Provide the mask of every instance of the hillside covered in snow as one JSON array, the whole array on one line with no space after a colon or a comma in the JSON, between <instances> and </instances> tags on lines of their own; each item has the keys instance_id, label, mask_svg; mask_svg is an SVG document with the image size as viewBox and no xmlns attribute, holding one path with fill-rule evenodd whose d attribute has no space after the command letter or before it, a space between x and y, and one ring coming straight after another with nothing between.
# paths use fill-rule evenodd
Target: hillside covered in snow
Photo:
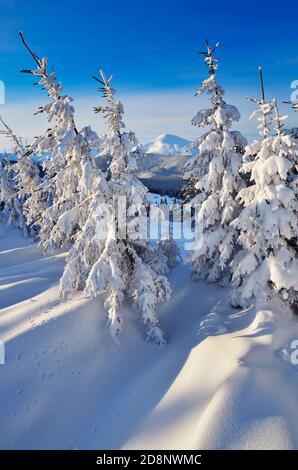
<instances>
[{"instance_id":1,"label":"hillside covered in snow","mask_svg":"<svg viewBox=\"0 0 298 470\"><path fill-rule=\"evenodd\" d=\"M123 106L112 83L113 77L100 69L95 81L99 94L94 111L105 123L101 136L87 124L79 128L73 99L65 93L56 72L47 59L34 52L20 31L20 38L34 67L22 70L47 97L48 102L37 109L47 120L44 131L29 144L1 117L0 133L10 142L15 159L0 159L0 449L298 449L298 413L296 403L298 380L298 144L295 132L285 131L286 116L281 115L276 98L265 99L263 73L259 70L262 98L252 98L258 138L249 144L246 135L239 130L240 113L236 105L226 102L226 94L217 78L219 42L212 46L206 40L206 50L200 53L208 72L196 90L195 96L207 95L208 108L198 109L191 122L198 132L193 143L166 133L140 149L134 132L126 128ZM291 103L294 110L298 111L298 103Z\"/></svg>"},{"instance_id":2,"label":"hillside covered in snow","mask_svg":"<svg viewBox=\"0 0 298 470\"><path fill-rule=\"evenodd\" d=\"M288 360L292 338L298 338L298 324L284 308L270 303L247 309L231 309L226 288L189 281L189 265L179 264L170 275L175 295L169 304L159 309L161 323L167 334L168 345L161 347L144 342L143 330L130 307L125 306L125 326L119 347L113 344L106 323L102 301L89 299L79 294L71 300L63 300L59 294L59 280L64 266L65 254L44 256L34 242L24 239L19 230L9 228L2 223L0 227L0 335L5 344L5 364L1 366L0 449L285 449L298 448L298 413L296 404L298 371Z\"/></svg>"},{"instance_id":3,"label":"hillside covered in snow","mask_svg":"<svg viewBox=\"0 0 298 470\"><path fill-rule=\"evenodd\" d=\"M144 153L139 163L136 173L143 183L148 187L150 191L159 193L165 195L177 196L185 183L183 179L184 172L184 168L190 157L184 154L176 155L169 155Z\"/></svg>"}]
</instances>

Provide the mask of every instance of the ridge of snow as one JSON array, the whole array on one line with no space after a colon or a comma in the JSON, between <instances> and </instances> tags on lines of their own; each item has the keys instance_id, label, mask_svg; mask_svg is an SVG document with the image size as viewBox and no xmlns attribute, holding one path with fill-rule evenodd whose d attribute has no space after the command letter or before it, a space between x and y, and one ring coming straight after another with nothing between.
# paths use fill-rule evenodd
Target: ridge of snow
<instances>
[{"instance_id":1,"label":"ridge of snow","mask_svg":"<svg viewBox=\"0 0 298 470\"><path fill-rule=\"evenodd\" d=\"M298 449L297 371L289 362L285 364L276 353L298 335L298 323L287 318L280 305L266 304L239 311L230 310L227 289L200 282L194 283L189 280L190 265L182 264L173 270L170 276L176 295L169 304L161 308L161 321L169 336L168 346L161 348L144 342L138 323L132 320L129 307L125 307L125 320L127 325L118 348L112 347L102 303L78 296L67 302L59 297L58 283L63 267L65 254L51 255L45 258L34 242L23 238L21 232L0 222L0 306L1 310L0 321L1 338L5 343L5 364L1 366L1 418L0 448L35 449L236 449Z\"/></svg>"}]
</instances>

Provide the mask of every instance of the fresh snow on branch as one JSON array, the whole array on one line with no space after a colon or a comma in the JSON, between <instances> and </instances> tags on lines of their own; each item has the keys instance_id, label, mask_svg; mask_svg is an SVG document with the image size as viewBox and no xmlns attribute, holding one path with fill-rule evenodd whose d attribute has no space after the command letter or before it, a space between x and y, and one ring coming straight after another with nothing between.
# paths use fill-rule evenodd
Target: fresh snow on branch
<instances>
[{"instance_id":1,"label":"fresh snow on branch","mask_svg":"<svg viewBox=\"0 0 298 470\"><path fill-rule=\"evenodd\" d=\"M241 170L244 174L249 172L251 184L239 192L237 199L244 207L242 211L232 224L236 228L240 230L239 240L242 248L232 263L233 275L233 303L237 305L246 306L255 298L270 297L275 291L292 305L297 304L298 296L298 261L297 257L298 209L298 148L296 139L283 131L283 122L287 117L280 117L275 100L267 103L266 110L266 120L261 119L262 125L261 129L262 141L257 141L247 147L244 156L250 160L243 164ZM263 102L260 106L260 113L254 113L254 117L262 115L265 107ZM267 135L273 125L276 135Z\"/></svg>"},{"instance_id":2,"label":"fresh snow on branch","mask_svg":"<svg viewBox=\"0 0 298 470\"><path fill-rule=\"evenodd\" d=\"M0 117L2 134L11 142L16 161L0 158L0 218L22 230L24 236L35 236L44 250L66 250L66 262L60 282L60 295L66 298L79 291L90 297L103 300L110 332L116 343L125 323L125 301L132 302L146 330L146 340L162 345L166 341L157 313L158 305L168 301L172 294L167 274L182 259L178 247L168 232L156 243L148 239L148 225L155 222L149 210L148 190L136 175L138 163L144 156L134 133L125 129L123 104L116 99L116 90L111 86L112 80L101 69L99 77L94 77L105 102L93 109L104 117L105 133L100 138L88 125L78 131L75 122L75 111L72 98L65 94L54 70L48 73L48 59L38 57L29 47L20 32L21 39L35 64L35 68L21 71L37 78L37 84L48 94L49 102L39 108L36 114L45 113L49 127L28 146ZM219 59L214 55L220 43L212 47L206 42L207 50L201 53L209 73L196 92L196 96L207 93L210 107L198 111L191 122L196 127L206 129L187 149L192 152L185 169L186 186L182 192L186 205L185 217L201 236L194 242L191 256L193 278L230 285L233 305L245 307L254 302L277 295L296 312L298 308L298 149L297 129L286 130L283 126L288 116L280 116L276 100L265 100L262 68L260 72L262 99L249 99L258 105L250 119L256 119L259 138L248 145L244 136L231 127L241 118L238 109L224 101L224 91L217 81ZM151 148L155 151L177 151L177 137L165 134L160 136ZM105 173L95 163L103 155L110 164ZM42 156L42 164L36 164L37 156ZM291 105L297 111L297 103ZM172 220L172 229L177 221Z\"/></svg>"},{"instance_id":3,"label":"fresh snow on branch","mask_svg":"<svg viewBox=\"0 0 298 470\"><path fill-rule=\"evenodd\" d=\"M40 154L50 155L44 162L45 180L40 188L40 192L46 194L47 207L42 206L37 208L38 216L36 222L40 228L39 235L40 242L44 250L69 247L74 241L79 230L85 221L85 211L74 209L82 204L92 189L92 182L95 176L95 164L91 150L99 148L99 138L88 126L79 132L75 126L73 100L68 95L62 95L62 84L56 80L56 72L47 73L48 63L46 57L39 59L35 54L36 69L22 71L39 77L38 83L47 93L50 98L50 102L44 106L39 107L38 113L45 113L52 127L46 130L43 135L37 138L33 145ZM31 201L31 207L38 205L38 200Z\"/></svg>"},{"instance_id":4,"label":"fresh snow on branch","mask_svg":"<svg viewBox=\"0 0 298 470\"><path fill-rule=\"evenodd\" d=\"M113 77L107 78L103 71L100 71L100 78L95 78L101 85L100 90L107 102L104 106L95 107L95 111L104 115L107 130L101 141L101 149L111 157L111 162L108 170L109 180L99 171L91 194L87 212L87 218L69 255L61 282L61 294L66 295L75 290L83 289L87 295L94 297L104 295L109 327L113 338L116 342L123 326L123 303L126 298L132 300L140 313L147 330L146 339L159 344L165 343L165 339L156 314L156 304L170 300L171 290L165 274L168 270L168 258L159 245L153 246L143 237L147 224L147 188L131 173L135 168L137 140L132 132L126 132L123 120L123 105L115 99L115 91L110 84ZM124 202L125 221L120 218L116 207L119 200ZM123 227L124 221L128 231L119 237L119 232ZM159 264L155 262L159 256Z\"/></svg>"},{"instance_id":5,"label":"fresh snow on branch","mask_svg":"<svg viewBox=\"0 0 298 470\"><path fill-rule=\"evenodd\" d=\"M203 224L202 247L193 253L193 277L206 279L211 282L216 281L229 282L231 277L229 265L237 247L237 230L231 226L231 222L239 213L239 204L236 200L236 195L244 186L244 182L239 172L242 160L243 148L247 143L245 138L237 131L230 131L233 122L240 120L240 114L236 107L228 104L223 99L224 91L217 81L216 72L219 60L212 55L217 48L218 44L212 49L207 41L207 52L203 52L210 77L204 80L195 95L200 95L206 92L210 102L210 108L199 111L192 121L193 125L200 127L210 127L209 131L201 136L191 145L191 149L197 149L198 153L190 159L186 167L185 177L188 181L188 186L184 193L196 210L196 220Z\"/></svg>"}]
</instances>

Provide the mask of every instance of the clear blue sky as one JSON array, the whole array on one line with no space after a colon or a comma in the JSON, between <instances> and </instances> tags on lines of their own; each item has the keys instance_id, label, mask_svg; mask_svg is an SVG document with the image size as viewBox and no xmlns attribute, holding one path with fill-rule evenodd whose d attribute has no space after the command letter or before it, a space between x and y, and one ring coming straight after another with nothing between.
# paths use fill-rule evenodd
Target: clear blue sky
<instances>
[{"instance_id":1,"label":"clear blue sky","mask_svg":"<svg viewBox=\"0 0 298 470\"><path fill-rule=\"evenodd\" d=\"M66 91L71 90L75 97L96 94L96 84L89 78L101 67L114 75L114 85L121 95L167 93L187 96L193 101L193 90L207 74L197 53L204 45L205 38L222 43L218 53L221 59L220 80L226 89L241 98L258 91L257 67L263 65L268 94L273 94L282 100L289 99L291 81L298 78L298 33L297 20L298 8L294 1L286 0L279 2L250 0L241 5L239 1L163 0L86 0L82 1L54 0L35 1L31 0L0 0L0 79L6 83L7 103L36 97L38 92L31 87L32 78L20 74L19 69L33 65L31 59L20 43L17 32L21 29L32 47L40 55L46 55L63 82ZM195 108L201 107L197 100ZM161 131L167 131L166 124Z\"/></svg>"}]
</instances>

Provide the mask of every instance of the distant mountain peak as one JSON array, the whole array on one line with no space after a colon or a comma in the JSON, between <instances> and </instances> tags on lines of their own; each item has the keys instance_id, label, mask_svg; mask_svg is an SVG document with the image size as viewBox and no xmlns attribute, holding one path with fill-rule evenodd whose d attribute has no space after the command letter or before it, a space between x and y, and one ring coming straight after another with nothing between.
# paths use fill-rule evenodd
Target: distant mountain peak
<instances>
[{"instance_id":1,"label":"distant mountain peak","mask_svg":"<svg viewBox=\"0 0 298 470\"><path fill-rule=\"evenodd\" d=\"M142 149L147 153L159 154L164 155L177 155L185 152L185 148L190 144L190 141L181 137L169 133L165 133L160 135L155 139L148 143L142 144Z\"/></svg>"}]
</instances>

